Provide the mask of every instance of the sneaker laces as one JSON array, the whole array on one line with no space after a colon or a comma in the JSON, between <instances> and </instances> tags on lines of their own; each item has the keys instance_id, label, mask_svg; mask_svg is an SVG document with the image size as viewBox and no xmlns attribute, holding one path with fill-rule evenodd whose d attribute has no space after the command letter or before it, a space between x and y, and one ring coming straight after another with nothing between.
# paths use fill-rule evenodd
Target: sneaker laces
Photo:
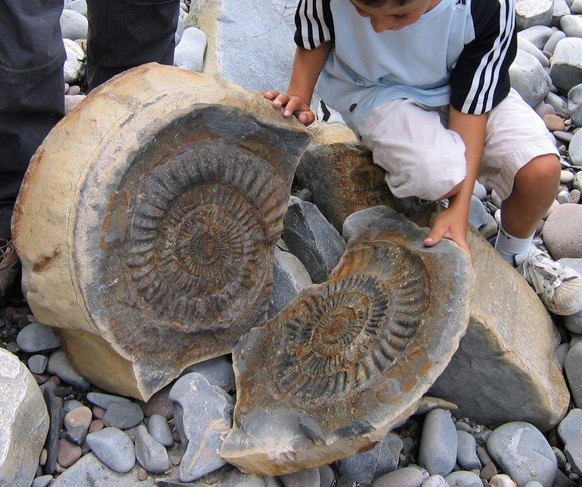
<instances>
[{"instance_id":1,"label":"sneaker laces","mask_svg":"<svg viewBox=\"0 0 582 487\"><path fill-rule=\"evenodd\" d=\"M11 241L5 238L0 238L0 269L5 269L17 259L16 251Z\"/></svg>"}]
</instances>

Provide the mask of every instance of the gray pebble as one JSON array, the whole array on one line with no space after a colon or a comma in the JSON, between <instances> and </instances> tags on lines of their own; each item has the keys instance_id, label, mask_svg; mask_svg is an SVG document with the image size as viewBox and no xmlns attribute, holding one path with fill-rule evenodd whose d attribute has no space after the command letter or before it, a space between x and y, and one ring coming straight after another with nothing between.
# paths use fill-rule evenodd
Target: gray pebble
<instances>
[{"instance_id":1,"label":"gray pebble","mask_svg":"<svg viewBox=\"0 0 582 487\"><path fill-rule=\"evenodd\" d=\"M121 429L127 429L132 428L140 424L144 417L142 408L138 404L131 402L117 402L111 404L107 409L102 421L105 426L110 426Z\"/></svg>"},{"instance_id":2,"label":"gray pebble","mask_svg":"<svg viewBox=\"0 0 582 487\"><path fill-rule=\"evenodd\" d=\"M582 475L582 436L578 436L567 443L564 449L564 453L574 472L578 475Z\"/></svg>"},{"instance_id":3,"label":"gray pebble","mask_svg":"<svg viewBox=\"0 0 582 487\"><path fill-rule=\"evenodd\" d=\"M280 476L279 478L285 487L320 487L320 476L319 469L311 469L287 475Z\"/></svg>"},{"instance_id":4,"label":"gray pebble","mask_svg":"<svg viewBox=\"0 0 582 487\"><path fill-rule=\"evenodd\" d=\"M372 485L372 487L420 487L427 476L425 474L420 468L409 466L394 471L386 474L378 478Z\"/></svg>"},{"instance_id":5,"label":"gray pebble","mask_svg":"<svg viewBox=\"0 0 582 487\"><path fill-rule=\"evenodd\" d=\"M523 422L510 422L499 427L492 432L487 441L487 450L497 465L521 486L531 480L537 480L546 487L552 487L552 483L558 471L556 458L546 438L536 427L529 423Z\"/></svg>"},{"instance_id":6,"label":"gray pebble","mask_svg":"<svg viewBox=\"0 0 582 487\"><path fill-rule=\"evenodd\" d=\"M332 468L328 466L324 466L319 468L320 478L320 487L332 487L335 480L335 476L334 472Z\"/></svg>"},{"instance_id":7,"label":"gray pebble","mask_svg":"<svg viewBox=\"0 0 582 487\"><path fill-rule=\"evenodd\" d=\"M62 410L64 416L73 410L83 406L83 405L80 401L72 399L73 400L68 400L64 402Z\"/></svg>"},{"instance_id":8,"label":"gray pebble","mask_svg":"<svg viewBox=\"0 0 582 487\"><path fill-rule=\"evenodd\" d=\"M557 431L560 438L565 445L576 438L582 437L582 409L574 408L568 412L567 416L558 424Z\"/></svg>"},{"instance_id":9,"label":"gray pebble","mask_svg":"<svg viewBox=\"0 0 582 487\"><path fill-rule=\"evenodd\" d=\"M123 473L130 471L135 466L135 451L134 446L130 438L122 431L113 427L108 427L88 435L86 440L92 451L103 463L116 472Z\"/></svg>"},{"instance_id":10,"label":"gray pebble","mask_svg":"<svg viewBox=\"0 0 582 487\"><path fill-rule=\"evenodd\" d=\"M147 426L149 434L157 441L164 446L169 447L173 445L174 441L171 429L168 422L164 416L158 414L154 414L149 418Z\"/></svg>"},{"instance_id":11,"label":"gray pebble","mask_svg":"<svg viewBox=\"0 0 582 487\"><path fill-rule=\"evenodd\" d=\"M137 428L135 439L135 452L136 458L140 465L149 472L156 473L161 473L167 470L170 466L170 462L168 454L164 446L155 440L148 432L145 426L141 425Z\"/></svg>"},{"instance_id":12,"label":"gray pebble","mask_svg":"<svg viewBox=\"0 0 582 487\"><path fill-rule=\"evenodd\" d=\"M51 475L41 475L43 476L36 477L33 481L31 485L31 487L46 487L52 482L53 478Z\"/></svg>"},{"instance_id":13,"label":"gray pebble","mask_svg":"<svg viewBox=\"0 0 582 487\"><path fill-rule=\"evenodd\" d=\"M535 481L531 481L524 485L524 487L544 487L539 482Z\"/></svg>"},{"instance_id":14,"label":"gray pebble","mask_svg":"<svg viewBox=\"0 0 582 487\"><path fill-rule=\"evenodd\" d=\"M460 466L465 470L480 469L482 465L476 453L476 440L470 433L463 431L457 431L457 438L458 442L457 453L457 460Z\"/></svg>"},{"instance_id":15,"label":"gray pebble","mask_svg":"<svg viewBox=\"0 0 582 487\"><path fill-rule=\"evenodd\" d=\"M473 472L465 471L456 471L446 476L445 479L447 483L450 487L482 487L482 482L479 476Z\"/></svg>"},{"instance_id":16,"label":"gray pebble","mask_svg":"<svg viewBox=\"0 0 582 487\"><path fill-rule=\"evenodd\" d=\"M421 487L449 487L449 485L443 477L439 475L431 475L431 476L424 480L422 484L421 483Z\"/></svg>"},{"instance_id":17,"label":"gray pebble","mask_svg":"<svg viewBox=\"0 0 582 487\"><path fill-rule=\"evenodd\" d=\"M202 374L208 381L211 384L221 388L227 392L234 390L235 386L235 379L234 372L231 361L226 358L226 356L216 357L216 358L192 365L185 369L182 375L194 372Z\"/></svg>"},{"instance_id":18,"label":"gray pebble","mask_svg":"<svg viewBox=\"0 0 582 487\"><path fill-rule=\"evenodd\" d=\"M582 408L582 367L580 367L580 363L582 363L582 342L577 342L576 344L571 346L566 357L565 368L566 375L571 389L572 397L577 408Z\"/></svg>"},{"instance_id":19,"label":"gray pebble","mask_svg":"<svg viewBox=\"0 0 582 487\"><path fill-rule=\"evenodd\" d=\"M575 37L579 38L582 37L582 16L578 15L564 15L560 20L560 24L561 30L565 33L567 37Z\"/></svg>"},{"instance_id":20,"label":"gray pebble","mask_svg":"<svg viewBox=\"0 0 582 487\"><path fill-rule=\"evenodd\" d=\"M442 409L435 409L427 414L425 418L420 442L418 459L420 465L424 467L431 475L437 474L445 476L451 472L455 465L457 457L457 433L450 412Z\"/></svg>"},{"instance_id":21,"label":"gray pebble","mask_svg":"<svg viewBox=\"0 0 582 487\"><path fill-rule=\"evenodd\" d=\"M131 402L129 399L121 396L114 395L102 393L92 392L87 393L87 400L93 404L102 408L106 410L111 404L120 402L127 403Z\"/></svg>"},{"instance_id":22,"label":"gray pebble","mask_svg":"<svg viewBox=\"0 0 582 487\"><path fill-rule=\"evenodd\" d=\"M48 363L48 358L43 355L38 354L31 356L28 360L27 364L30 371L35 374L43 374L46 370Z\"/></svg>"},{"instance_id":23,"label":"gray pebble","mask_svg":"<svg viewBox=\"0 0 582 487\"><path fill-rule=\"evenodd\" d=\"M50 355L47 368L47 373L55 375L60 378L59 379L80 389L85 390L89 388L91 384L85 378L78 374L63 351L59 350Z\"/></svg>"},{"instance_id":24,"label":"gray pebble","mask_svg":"<svg viewBox=\"0 0 582 487\"><path fill-rule=\"evenodd\" d=\"M60 340L55 336L52 328L46 325L38 323L31 323L25 327L18 333L16 341L20 349L28 353L33 353L51 350L61 347Z\"/></svg>"}]
</instances>

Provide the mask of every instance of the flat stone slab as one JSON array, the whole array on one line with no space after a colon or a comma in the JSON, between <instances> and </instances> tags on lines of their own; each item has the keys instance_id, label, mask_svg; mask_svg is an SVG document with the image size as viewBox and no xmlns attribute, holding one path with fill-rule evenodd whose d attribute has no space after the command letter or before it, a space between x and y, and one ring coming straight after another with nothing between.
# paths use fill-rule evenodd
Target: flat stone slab
<instances>
[{"instance_id":1,"label":"flat stone slab","mask_svg":"<svg viewBox=\"0 0 582 487\"><path fill-rule=\"evenodd\" d=\"M466 254L448 240L433 248L425 248L422 243L427 233L387 208L385 213L372 212L370 219L360 218L352 226L348 248L327 282L306 288L274 318L243 337L232 353L238 392L233 428L225 439L220 456L247 473L275 476L318 467L371 448L383 439L389 429L412 414L423 395L449 362L468 323L471 291L474 276Z\"/></svg>"},{"instance_id":2,"label":"flat stone slab","mask_svg":"<svg viewBox=\"0 0 582 487\"><path fill-rule=\"evenodd\" d=\"M78 372L102 389L144 400L166 385L190 364L229 353L242 334L265 321L272 285L273 251L282 231L293 174L310 136L297 121L284 119L261 95L216 78L154 63L130 70L95 90L53 129L32 160L15 210L14 231L17 249L23 265L23 283L29 305L38 321L56 327L64 348Z\"/></svg>"}]
</instances>

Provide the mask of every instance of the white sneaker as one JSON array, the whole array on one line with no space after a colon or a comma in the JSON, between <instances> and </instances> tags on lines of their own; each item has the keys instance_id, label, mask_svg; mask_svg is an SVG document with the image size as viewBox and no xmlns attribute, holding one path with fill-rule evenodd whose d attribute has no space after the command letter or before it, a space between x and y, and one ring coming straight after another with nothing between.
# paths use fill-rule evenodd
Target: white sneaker
<instances>
[{"instance_id":1,"label":"white sneaker","mask_svg":"<svg viewBox=\"0 0 582 487\"><path fill-rule=\"evenodd\" d=\"M533 288L549 311L558 315L572 315L582 310L582 277L573 269L555 262L547 253L533 246L528 254L520 254L515 257L517 269Z\"/></svg>"}]
</instances>

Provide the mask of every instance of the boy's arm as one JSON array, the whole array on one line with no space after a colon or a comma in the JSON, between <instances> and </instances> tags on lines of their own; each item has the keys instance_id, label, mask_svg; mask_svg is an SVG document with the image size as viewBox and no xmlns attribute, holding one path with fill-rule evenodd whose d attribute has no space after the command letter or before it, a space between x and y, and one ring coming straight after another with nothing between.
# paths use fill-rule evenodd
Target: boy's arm
<instances>
[{"instance_id":1,"label":"boy's arm","mask_svg":"<svg viewBox=\"0 0 582 487\"><path fill-rule=\"evenodd\" d=\"M470 251L466 241L467 227L471 201L471 197L478 172L483 151L487 118L487 113L476 115L463 113L450 106L449 113L449 129L458 133L464 142L466 147L467 174L458 191L455 195L449 198L449 207L436 217L428 237L423 243L428 246L435 246L443 237L453 240L470 255Z\"/></svg>"},{"instance_id":2,"label":"boy's arm","mask_svg":"<svg viewBox=\"0 0 582 487\"><path fill-rule=\"evenodd\" d=\"M332 43L328 41L321 44L317 47L309 50L301 47L297 47L290 80L287 93L280 93L277 91L269 91L264 93L265 98L272 100L274 106L278 108L283 107L283 116L287 118L293 115L302 123L307 126L314 122L315 116L310 107L311 100L316 83L320 73L324 66L330 51Z\"/></svg>"}]
</instances>

